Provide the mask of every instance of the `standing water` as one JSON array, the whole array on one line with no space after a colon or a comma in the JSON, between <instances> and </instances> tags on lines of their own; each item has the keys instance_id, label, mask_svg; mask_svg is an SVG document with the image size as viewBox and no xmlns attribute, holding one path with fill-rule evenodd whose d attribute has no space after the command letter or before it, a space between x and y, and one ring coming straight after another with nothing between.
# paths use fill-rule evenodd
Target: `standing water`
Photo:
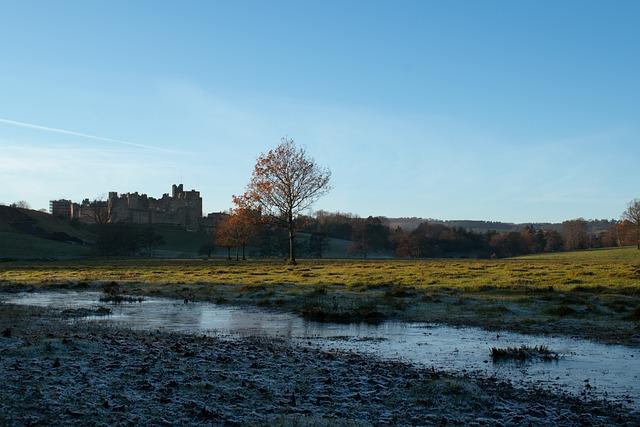
<instances>
[{"instance_id":1,"label":"standing water","mask_svg":"<svg viewBox=\"0 0 640 427\"><path fill-rule=\"evenodd\" d=\"M475 373L512 381L515 385L543 387L549 389L611 400L640 408L640 349L619 345L610 345L572 338L529 335L507 332L490 332L478 328L458 327L420 323L386 322L379 325L322 323L305 320L295 314L274 312L255 308L225 306L209 303L184 303L178 300L159 298L146 298L139 303L109 304L113 315L86 319L105 321L132 328L148 330L159 329L168 331L226 336L269 336L289 339L297 344L369 354L377 357L399 359L419 365L445 371ZM3 300L16 304L64 308L94 308L98 306L101 292L47 292L4 295ZM492 363L490 355L490 347L513 347L523 345L533 346L544 345L561 355L560 360Z\"/></svg>"}]
</instances>

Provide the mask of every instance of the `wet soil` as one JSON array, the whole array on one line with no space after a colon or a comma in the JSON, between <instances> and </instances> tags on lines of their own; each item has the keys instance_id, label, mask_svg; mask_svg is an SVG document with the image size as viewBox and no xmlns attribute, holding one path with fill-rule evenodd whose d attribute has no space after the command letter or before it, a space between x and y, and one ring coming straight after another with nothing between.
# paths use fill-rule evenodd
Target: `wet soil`
<instances>
[{"instance_id":1,"label":"wet soil","mask_svg":"<svg viewBox=\"0 0 640 427\"><path fill-rule=\"evenodd\" d=\"M4 379L0 391L0 425L108 425L121 424L174 425L197 424L232 425L445 425L536 425L547 424L570 425L640 425L640 414L610 402L570 396L537 389L523 389L496 379L447 374L429 369L421 369L399 361L381 361L375 358L346 352L324 351L293 345L289 341L270 338L224 338L162 332L135 331L99 323L70 320L79 312L0 304L0 370Z\"/></svg>"}]
</instances>

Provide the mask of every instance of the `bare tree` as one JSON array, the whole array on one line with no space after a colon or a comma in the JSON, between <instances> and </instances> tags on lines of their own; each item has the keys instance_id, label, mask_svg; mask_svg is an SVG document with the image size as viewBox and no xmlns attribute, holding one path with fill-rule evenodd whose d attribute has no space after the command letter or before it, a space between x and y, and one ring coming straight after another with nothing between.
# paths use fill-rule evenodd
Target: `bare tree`
<instances>
[{"instance_id":1,"label":"bare tree","mask_svg":"<svg viewBox=\"0 0 640 427\"><path fill-rule=\"evenodd\" d=\"M631 223L635 226L636 244L638 250L640 250L640 199L635 199L629 202L627 209L623 212L623 218Z\"/></svg>"},{"instance_id":2,"label":"bare tree","mask_svg":"<svg viewBox=\"0 0 640 427\"><path fill-rule=\"evenodd\" d=\"M31 209L29 203L23 200L21 200L11 204L10 207L24 209Z\"/></svg>"},{"instance_id":3,"label":"bare tree","mask_svg":"<svg viewBox=\"0 0 640 427\"><path fill-rule=\"evenodd\" d=\"M108 204L108 202L101 198L97 198L90 201L87 199L84 200L81 207L82 211L82 216L84 216L87 221L97 224L102 225L109 223L111 220L111 213Z\"/></svg>"},{"instance_id":4,"label":"bare tree","mask_svg":"<svg viewBox=\"0 0 640 427\"><path fill-rule=\"evenodd\" d=\"M565 221L562 223L563 227L564 249L568 250L587 249L589 246L588 226L586 221L582 218L578 218L571 220Z\"/></svg>"},{"instance_id":5,"label":"bare tree","mask_svg":"<svg viewBox=\"0 0 640 427\"><path fill-rule=\"evenodd\" d=\"M263 215L269 217L281 225L287 228L289 241L289 262L296 264L295 247L296 219L301 213L309 208L320 197L330 191L330 171L316 164L314 160L308 156L304 149L297 146L292 139L282 138L281 143L274 149L262 154L258 158L245 196L260 209Z\"/></svg>"}]
</instances>

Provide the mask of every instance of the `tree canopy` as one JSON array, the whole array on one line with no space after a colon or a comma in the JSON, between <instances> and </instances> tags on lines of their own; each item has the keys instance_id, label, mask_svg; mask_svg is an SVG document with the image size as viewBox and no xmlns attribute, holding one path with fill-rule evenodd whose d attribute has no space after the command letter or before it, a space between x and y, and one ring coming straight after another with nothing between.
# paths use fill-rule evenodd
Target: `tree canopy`
<instances>
[{"instance_id":1,"label":"tree canopy","mask_svg":"<svg viewBox=\"0 0 640 427\"><path fill-rule=\"evenodd\" d=\"M295 246L296 220L301 213L310 208L315 201L330 190L330 180L331 174L328 169L320 166L307 154L305 149L296 145L293 139L282 138L281 143L274 149L260 155L257 160L245 195L246 199L259 208L262 214L281 225L287 228L289 241L289 262L296 263Z\"/></svg>"}]
</instances>

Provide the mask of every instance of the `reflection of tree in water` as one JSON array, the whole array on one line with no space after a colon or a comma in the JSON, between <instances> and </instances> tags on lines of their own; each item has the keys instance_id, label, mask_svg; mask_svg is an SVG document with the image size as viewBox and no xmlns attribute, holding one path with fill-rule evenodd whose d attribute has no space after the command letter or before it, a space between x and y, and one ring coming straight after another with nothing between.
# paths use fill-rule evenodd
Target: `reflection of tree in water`
<instances>
[{"instance_id":1,"label":"reflection of tree in water","mask_svg":"<svg viewBox=\"0 0 640 427\"><path fill-rule=\"evenodd\" d=\"M167 330L196 330L200 328L202 314L204 310L202 306L198 304L187 304L171 302L154 302L148 301L136 306L123 307L122 313L127 317L123 321L135 328L161 328Z\"/></svg>"},{"instance_id":2,"label":"reflection of tree in water","mask_svg":"<svg viewBox=\"0 0 640 427\"><path fill-rule=\"evenodd\" d=\"M218 330L224 333L228 333L244 335L256 335L277 336L287 338L298 336L304 331L304 321L293 315L254 311L242 311L237 309L216 307L203 310L200 324L203 329L212 330Z\"/></svg>"}]
</instances>

